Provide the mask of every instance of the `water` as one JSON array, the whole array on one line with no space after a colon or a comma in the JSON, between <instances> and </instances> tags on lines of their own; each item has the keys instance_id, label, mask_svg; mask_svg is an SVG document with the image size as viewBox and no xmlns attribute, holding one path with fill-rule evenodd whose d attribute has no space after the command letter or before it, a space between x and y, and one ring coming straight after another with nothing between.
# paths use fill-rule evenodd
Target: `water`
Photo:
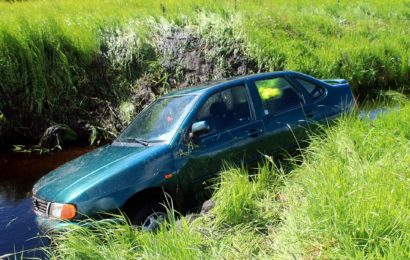
<instances>
[{"instance_id":1,"label":"water","mask_svg":"<svg viewBox=\"0 0 410 260\"><path fill-rule=\"evenodd\" d=\"M66 162L79 156L91 150L91 148L76 147L78 148L70 148L60 152L48 155L41 156L37 155L19 154L8 152L0 151L0 259L5 255L24 251L23 257L42 257L41 252L35 252L34 249L46 244L48 240L39 238L40 233L35 224L35 216L32 210L31 195L31 189L35 182L42 176Z\"/></svg>"}]
</instances>

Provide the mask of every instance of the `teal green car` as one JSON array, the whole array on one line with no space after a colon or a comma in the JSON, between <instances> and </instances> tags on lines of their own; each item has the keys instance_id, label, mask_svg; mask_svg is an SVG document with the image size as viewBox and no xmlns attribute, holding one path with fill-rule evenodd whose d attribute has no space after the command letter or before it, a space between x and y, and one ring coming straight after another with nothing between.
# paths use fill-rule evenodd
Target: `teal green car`
<instances>
[{"instance_id":1,"label":"teal green car","mask_svg":"<svg viewBox=\"0 0 410 260\"><path fill-rule=\"evenodd\" d=\"M251 162L261 159L263 154L276 154L294 150L307 139L308 130L317 125L327 123L353 107L354 101L350 87L345 80L319 80L301 73L286 71L251 75L175 91L159 98L140 113L126 129L110 144L99 148L61 166L39 180L33 187L33 205L40 227L46 230L58 228L71 223L75 223L87 216L96 218L103 212L116 212L120 209L127 214L131 222L147 229L154 229L165 215L162 204L168 196L176 209L187 209L199 204L208 194L205 184L219 172L224 161L238 164Z\"/></svg>"}]
</instances>

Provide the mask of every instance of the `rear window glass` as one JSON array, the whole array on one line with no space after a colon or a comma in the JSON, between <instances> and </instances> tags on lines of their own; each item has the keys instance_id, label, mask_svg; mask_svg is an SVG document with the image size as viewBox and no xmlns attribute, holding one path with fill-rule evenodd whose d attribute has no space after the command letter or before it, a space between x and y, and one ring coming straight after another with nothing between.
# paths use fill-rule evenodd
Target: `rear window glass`
<instances>
[{"instance_id":1,"label":"rear window glass","mask_svg":"<svg viewBox=\"0 0 410 260\"><path fill-rule=\"evenodd\" d=\"M322 87L315 84L302 79L296 78L296 79L305 89L311 96L311 97L315 99L320 97L324 94L324 90Z\"/></svg>"}]
</instances>

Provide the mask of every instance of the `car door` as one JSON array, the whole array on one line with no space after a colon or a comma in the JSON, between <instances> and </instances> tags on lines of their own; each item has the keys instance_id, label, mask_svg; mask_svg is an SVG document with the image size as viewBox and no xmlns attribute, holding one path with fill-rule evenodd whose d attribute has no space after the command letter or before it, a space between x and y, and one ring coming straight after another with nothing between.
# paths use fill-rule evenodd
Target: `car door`
<instances>
[{"instance_id":1,"label":"car door","mask_svg":"<svg viewBox=\"0 0 410 260\"><path fill-rule=\"evenodd\" d=\"M335 117L340 115L341 105L339 102L335 102L332 100L327 98L327 89L319 84L321 83L308 78L304 78L300 76L292 76L292 80L299 85L301 90L304 91L306 99L310 101L307 102L314 103L317 107L317 112L312 119L323 124L327 124L331 122ZM315 124L312 125L315 126Z\"/></svg>"},{"instance_id":2,"label":"car door","mask_svg":"<svg viewBox=\"0 0 410 260\"><path fill-rule=\"evenodd\" d=\"M202 105L197 114L192 118L191 125L196 122L202 122L206 121L210 128L209 132L194 138L187 143L181 144L179 150L185 151L177 156L177 168L179 168L178 174L185 189L190 195L188 197L198 201L205 199L208 194L203 188L206 186L206 181L215 176L219 173L224 162L235 164L239 164L255 156L256 150L253 146L255 141L261 137L264 131L262 121L255 118L252 101L249 94L248 89L245 84L225 89L211 95L207 99Z\"/></svg>"},{"instance_id":3,"label":"car door","mask_svg":"<svg viewBox=\"0 0 410 260\"><path fill-rule=\"evenodd\" d=\"M291 151L304 145L310 125L311 119L314 118L317 112L317 105L313 103L306 103L306 100L299 88L293 84L286 76L269 77L262 78L252 81L251 85L257 90L259 101L259 109L262 116L265 129L265 134L263 138L263 144L260 149L268 154L279 153L285 151Z\"/></svg>"}]
</instances>

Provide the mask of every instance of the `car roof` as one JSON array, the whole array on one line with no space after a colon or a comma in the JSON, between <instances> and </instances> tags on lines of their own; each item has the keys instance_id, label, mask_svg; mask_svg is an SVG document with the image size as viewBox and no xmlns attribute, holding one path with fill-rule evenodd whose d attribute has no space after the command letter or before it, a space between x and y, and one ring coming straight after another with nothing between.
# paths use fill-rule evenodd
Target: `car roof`
<instances>
[{"instance_id":1,"label":"car roof","mask_svg":"<svg viewBox=\"0 0 410 260\"><path fill-rule=\"evenodd\" d=\"M292 71L279 71L277 72L270 72L262 73L247 75L232 77L230 78L207 82L199 85L196 85L180 89L175 90L164 95L163 97L179 96L184 95L201 95L208 92L208 91L223 88L237 84L241 84L246 80L256 80L267 77L272 76L280 76L292 74L298 74Z\"/></svg>"}]
</instances>

